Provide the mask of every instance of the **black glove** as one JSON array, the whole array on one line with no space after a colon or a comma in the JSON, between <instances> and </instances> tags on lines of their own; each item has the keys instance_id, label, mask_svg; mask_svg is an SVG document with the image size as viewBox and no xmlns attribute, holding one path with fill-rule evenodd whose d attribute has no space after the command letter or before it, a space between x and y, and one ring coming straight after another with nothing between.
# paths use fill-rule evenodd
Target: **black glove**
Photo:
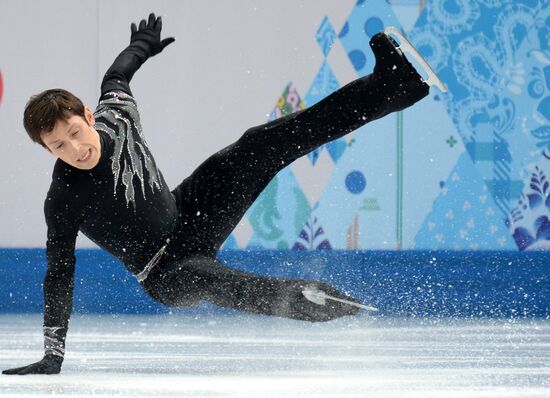
<instances>
[{"instance_id":1,"label":"black glove","mask_svg":"<svg viewBox=\"0 0 550 398\"><path fill-rule=\"evenodd\" d=\"M151 13L148 18L148 22L142 19L137 29L135 22L131 24L131 36L130 45L134 46L134 45L145 51L146 55L149 57L153 56L161 52L168 45L175 41L175 38L171 37L161 40L160 38L162 26L162 21L160 15L157 19L154 13Z\"/></svg>"},{"instance_id":2,"label":"black glove","mask_svg":"<svg viewBox=\"0 0 550 398\"><path fill-rule=\"evenodd\" d=\"M17 375L40 374L56 374L60 373L63 360L63 357L57 356L58 355L46 354L41 361L22 367L5 370L1 373L8 375Z\"/></svg>"}]
</instances>

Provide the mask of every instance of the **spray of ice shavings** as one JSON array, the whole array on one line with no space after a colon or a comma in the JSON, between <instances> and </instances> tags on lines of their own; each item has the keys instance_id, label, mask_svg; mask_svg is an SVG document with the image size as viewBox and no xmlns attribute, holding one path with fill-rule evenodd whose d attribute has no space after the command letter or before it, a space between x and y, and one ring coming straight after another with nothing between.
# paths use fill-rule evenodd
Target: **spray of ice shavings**
<instances>
[{"instance_id":1,"label":"spray of ice shavings","mask_svg":"<svg viewBox=\"0 0 550 398\"><path fill-rule=\"evenodd\" d=\"M112 157L112 169L114 177L114 188L115 192L120 179L125 188L125 198L128 206L131 202L135 205L135 190L132 181L135 176L139 179L143 195L145 198L145 171L150 175L147 182L151 190L160 189L160 174L151 156L142 132L139 114L132 97L118 92L116 97L101 101L96 114L97 121L95 128L106 132L113 141L115 146Z\"/></svg>"}]
</instances>

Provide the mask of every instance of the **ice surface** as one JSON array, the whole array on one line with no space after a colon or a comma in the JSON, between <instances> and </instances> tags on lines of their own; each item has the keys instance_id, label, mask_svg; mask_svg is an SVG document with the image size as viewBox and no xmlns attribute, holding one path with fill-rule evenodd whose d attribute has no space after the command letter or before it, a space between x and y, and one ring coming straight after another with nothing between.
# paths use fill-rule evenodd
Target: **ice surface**
<instances>
[{"instance_id":1,"label":"ice surface","mask_svg":"<svg viewBox=\"0 0 550 398\"><path fill-rule=\"evenodd\" d=\"M198 397L513 397L550 397L550 320L444 319L407 319L358 317L317 324L251 315L222 315L194 316L178 314L156 316L74 316L71 322L67 345L67 354L62 374L52 376L0 376L0 397L8 397L65 395L69 396ZM40 359L42 342L41 328L42 318L38 315L0 315L0 368L24 365Z\"/></svg>"}]
</instances>

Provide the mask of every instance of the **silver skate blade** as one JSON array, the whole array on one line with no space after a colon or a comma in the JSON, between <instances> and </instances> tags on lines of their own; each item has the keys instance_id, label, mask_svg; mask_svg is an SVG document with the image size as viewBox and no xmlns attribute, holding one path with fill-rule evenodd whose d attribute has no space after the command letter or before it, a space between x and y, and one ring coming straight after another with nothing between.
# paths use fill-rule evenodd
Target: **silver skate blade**
<instances>
[{"instance_id":1,"label":"silver skate blade","mask_svg":"<svg viewBox=\"0 0 550 398\"><path fill-rule=\"evenodd\" d=\"M427 62L420 54L418 51L398 29L393 26L386 27L384 31L385 34L394 36L398 39L399 45L399 49L412 55L419 63L428 75L428 79L424 81L431 86L436 85L442 92L446 93L448 90L446 86Z\"/></svg>"},{"instance_id":2,"label":"silver skate blade","mask_svg":"<svg viewBox=\"0 0 550 398\"><path fill-rule=\"evenodd\" d=\"M331 296L315 288L308 287L302 291L303 295L310 301L316 304L321 305L326 305L326 299L331 300L343 303L360 308L367 311L376 312L379 310L374 307L361 304Z\"/></svg>"}]
</instances>

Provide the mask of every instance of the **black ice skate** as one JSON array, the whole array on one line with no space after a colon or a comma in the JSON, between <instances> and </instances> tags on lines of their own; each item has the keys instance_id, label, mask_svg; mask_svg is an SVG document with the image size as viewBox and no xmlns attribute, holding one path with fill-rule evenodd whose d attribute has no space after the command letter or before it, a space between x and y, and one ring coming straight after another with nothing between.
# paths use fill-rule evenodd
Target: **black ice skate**
<instances>
[{"instance_id":1,"label":"black ice skate","mask_svg":"<svg viewBox=\"0 0 550 398\"><path fill-rule=\"evenodd\" d=\"M402 110L414 104L429 94L430 84L442 83L443 91L447 90L441 81L432 79L425 81L403 53L402 48L414 54L419 55L412 45L394 28L388 28L385 32L381 32L372 37L369 43L374 54L376 62L373 72L370 77L377 88L375 94L381 98L382 102L379 106L377 115L373 119L381 117L389 113ZM396 35L402 42L401 46L391 37L390 33ZM433 72L428 65L429 71Z\"/></svg>"},{"instance_id":2,"label":"black ice skate","mask_svg":"<svg viewBox=\"0 0 550 398\"><path fill-rule=\"evenodd\" d=\"M427 75L427 79L423 80L430 86L437 86L441 91L445 93L448 91L446 86L437 75L425 59L421 56L419 52L397 28L393 26L385 28L384 33L389 36L393 35L399 40L401 44L397 44L393 38L389 37L398 48L398 51L402 53L406 52L416 59Z\"/></svg>"},{"instance_id":3,"label":"black ice skate","mask_svg":"<svg viewBox=\"0 0 550 398\"><path fill-rule=\"evenodd\" d=\"M336 289L326 284L318 282L306 282L304 281L297 286L299 297L295 297L291 302L290 308L291 318L304 320L313 322L328 321L345 316L355 315L361 309L368 309L376 312L375 308L364 306L360 304L354 299L340 292Z\"/></svg>"},{"instance_id":4,"label":"black ice skate","mask_svg":"<svg viewBox=\"0 0 550 398\"><path fill-rule=\"evenodd\" d=\"M355 301L348 297L343 298L341 295L335 296L331 295L315 286L307 286L301 293L310 301L316 304L325 306L332 301L335 302L341 303L346 305L373 312L377 312L379 310L374 307L361 304Z\"/></svg>"}]
</instances>

